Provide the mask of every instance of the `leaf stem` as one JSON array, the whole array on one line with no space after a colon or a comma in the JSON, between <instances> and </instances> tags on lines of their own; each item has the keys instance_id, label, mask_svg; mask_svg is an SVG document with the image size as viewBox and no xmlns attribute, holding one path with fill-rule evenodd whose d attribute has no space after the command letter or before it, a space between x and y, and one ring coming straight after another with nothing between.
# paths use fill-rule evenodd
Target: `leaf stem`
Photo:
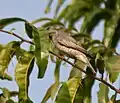
<instances>
[{"instance_id":1,"label":"leaf stem","mask_svg":"<svg viewBox=\"0 0 120 103\"><path fill-rule=\"evenodd\" d=\"M19 35L12 32L11 32L4 30L0 29L0 33L1 32L7 33L16 37L20 39L21 41L32 44L33 45L35 44L31 41L25 39L19 36Z\"/></svg>"},{"instance_id":2,"label":"leaf stem","mask_svg":"<svg viewBox=\"0 0 120 103\"><path fill-rule=\"evenodd\" d=\"M120 94L120 89L115 88L114 86L101 78L99 78L94 75L87 74L87 72L78 66L69 61L62 57L56 54L51 51L48 52L55 56L62 60L63 60L74 67L78 69L89 76L90 77L91 77L103 83L108 86L115 91L115 92Z\"/></svg>"}]
</instances>

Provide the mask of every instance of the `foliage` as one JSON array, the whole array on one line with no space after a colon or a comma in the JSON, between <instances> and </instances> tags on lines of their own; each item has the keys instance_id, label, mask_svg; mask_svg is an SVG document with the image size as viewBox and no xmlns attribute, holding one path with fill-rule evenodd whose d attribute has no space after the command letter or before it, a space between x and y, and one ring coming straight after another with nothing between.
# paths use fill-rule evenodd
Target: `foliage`
<instances>
[{"instance_id":1,"label":"foliage","mask_svg":"<svg viewBox=\"0 0 120 103\"><path fill-rule=\"evenodd\" d=\"M19 92L11 91L5 88L0 88L4 92L0 96L0 103L16 103L10 97L18 95L19 103L32 103L32 100L28 97L29 82L29 78L32 71L35 63L37 64L38 68L38 79L43 79L46 72L47 66L49 59L56 64L54 73L55 81L49 88L46 93L41 103L46 103L48 99L52 99L56 103L91 103L91 95L93 84L94 86L95 79L100 81L99 89L98 94L98 103L119 103L120 100L116 100L116 93L120 93L120 91L115 88L112 84L116 81L119 75L120 69L120 55L116 52L116 48L119 42L120 36L120 0L71 0L71 3L61 10L62 6L68 0L57 0L58 4L56 6L55 14L54 18L39 18L30 22L22 18L16 18L18 17L0 19L0 32L4 32L17 37L21 40L19 41L12 41L4 45L0 44L0 79L3 80L7 79L12 82L12 78L7 72L8 67L13 57L17 57L17 62L15 70L15 79L17 84L19 88ZM87 75L83 76L83 72L79 68L85 69L83 68L87 67L83 63L76 60L73 63L71 72L69 76L68 81L64 82L59 80L60 70L60 66L64 64L63 62L68 61L69 64L69 57L68 60L62 60L58 59L55 55L51 55L49 51L56 53L56 55L60 55L62 52L57 50L49 39L49 32L48 27L52 26L64 26L67 33L72 33L72 37L81 45L85 48L92 57L90 61L95 70L101 74L101 77L99 78L91 74L89 68L86 68L85 74ZM21 37L14 33L2 29L6 26L10 26L8 25L12 23L19 22L24 22L26 35L30 38L31 42ZM104 32L102 41L98 40L94 40L91 36L94 29L102 20L104 21ZM55 0L49 0L48 4L46 8L45 13L49 13L52 4ZM25 42L30 43L30 50L28 51L20 47ZM116 92L109 100L108 95L109 91L109 87ZM82 23L81 28L76 29L76 25L82 17ZM42 25L37 28L34 24L44 22L42 21L46 22Z\"/></svg>"}]
</instances>

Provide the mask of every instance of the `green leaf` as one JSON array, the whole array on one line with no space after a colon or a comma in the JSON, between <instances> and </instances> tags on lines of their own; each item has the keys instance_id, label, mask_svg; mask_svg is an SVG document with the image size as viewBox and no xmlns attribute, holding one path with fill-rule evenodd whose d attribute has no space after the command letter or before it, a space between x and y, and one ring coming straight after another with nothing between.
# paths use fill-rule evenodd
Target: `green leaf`
<instances>
[{"instance_id":1,"label":"green leaf","mask_svg":"<svg viewBox=\"0 0 120 103\"><path fill-rule=\"evenodd\" d=\"M55 17L56 17L58 13L60 8L61 8L62 4L67 0L58 0L58 1L55 12Z\"/></svg>"},{"instance_id":2,"label":"green leaf","mask_svg":"<svg viewBox=\"0 0 120 103\"><path fill-rule=\"evenodd\" d=\"M111 48L116 48L117 44L119 43L120 37L120 18L115 29L114 35L113 35L111 44Z\"/></svg>"},{"instance_id":3,"label":"green leaf","mask_svg":"<svg viewBox=\"0 0 120 103\"><path fill-rule=\"evenodd\" d=\"M88 77L88 76L84 78L81 83L82 83L84 92L80 94L84 95L84 103L91 103L91 93L92 87L94 83L94 79L90 77Z\"/></svg>"},{"instance_id":4,"label":"green leaf","mask_svg":"<svg viewBox=\"0 0 120 103\"><path fill-rule=\"evenodd\" d=\"M60 83L58 82L56 82L50 86L47 91L41 103L46 103L49 98L51 97L52 99L53 100L58 89Z\"/></svg>"},{"instance_id":5,"label":"green leaf","mask_svg":"<svg viewBox=\"0 0 120 103\"><path fill-rule=\"evenodd\" d=\"M82 72L76 68L73 67L70 73L68 80L74 77L76 77L81 78L82 76ZM85 68L85 64L77 60L75 63L75 65L78 65L79 67L84 69Z\"/></svg>"},{"instance_id":6,"label":"green leaf","mask_svg":"<svg viewBox=\"0 0 120 103\"><path fill-rule=\"evenodd\" d=\"M108 86L107 86L102 83L100 83L100 88L98 94L98 103L108 103L109 98L108 97L109 90Z\"/></svg>"},{"instance_id":7,"label":"green leaf","mask_svg":"<svg viewBox=\"0 0 120 103\"><path fill-rule=\"evenodd\" d=\"M21 54L18 55L18 64L16 65L15 74L15 79L17 83L17 84L19 87L19 97L18 95L19 99L19 102L22 103L23 103L28 100L29 101L30 101L28 95L29 80L29 77L32 71L34 63L34 56L32 52L28 52L24 50L21 50Z\"/></svg>"},{"instance_id":8,"label":"green leaf","mask_svg":"<svg viewBox=\"0 0 120 103\"><path fill-rule=\"evenodd\" d=\"M0 77L1 79L5 79L12 80L12 79L6 72L7 69L9 64L17 49L18 48L20 47L20 42L13 41L7 44L7 45L3 47L1 45L0 54Z\"/></svg>"},{"instance_id":9,"label":"green leaf","mask_svg":"<svg viewBox=\"0 0 120 103\"><path fill-rule=\"evenodd\" d=\"M71 79L67 81L67 82L62 84L61 88L59 89L58 94L56 98L56 101L54 102L59 103L74 103L75 96L79 86L81 85L80 80L79 78L71 78Z\"/></svg>"},{"instance_id":10,"label":"green leaf","mask_svg":"<svg viewBox=\"0 0 120 103\"><path fill-rule=\"evenodd\" d=\"M48 18L39 18L31 22L31 24L35 24L43 21L52 21L54 19Z\"/></svg>"},{"instance_id":11,"label":"green leaf","mask_svg":"<svg viewBox=\"0 0 120 103\"><path fill-rule=\"evenodd\" d=\"M118 77L118 76L120 72L120 56L112 56L110 57L106 60L105 61L106 68L109 73L110 79L110 80L112 83L115 82Z\"/></svg>"},{"instance_id":12,"label":"green leaf","mask_svg":"<svg viewBox=\"0 0 120 103\"><path fill-rule=\"evenodd\" d=\"M28 36L28 37L32 39L33 38L32 31L33 27L29 22L25 22L25 30Z\"/></svg>"},{"instance_id":13,"label":"green leaf","mask_svg":"<svg viewBox=\"0 0 120 103\"><path fill-rule=\"evenodd\" d=\"M116 24L118 23L119 18L119 14L115 13L113 13L112 17L106 20L105 22L105 26L104 29L105 27L104 31L104 35L103 42L106 48L107 47L111 47L112 39L114 35L115 31L115 30L117 26Z\"/></svg>"},{"instance_id":14,"label":"green leaf","mask_svg":"<svg viewBox=\"0 0 120 103\"><path fill-rule=\"evenodd\" d=\"M10 99L5 102L7 103L16 103L11 99Z\"/></svg>"},{"instance_id":15,"label":"green leaf","mask_svg":"<svg viewBox=\"0 0 120 103\"><path fill-rule=\"evenodd\" d=\"M99 71L102 75L102 77L103 77L105 65L104 60L100 54L98 52L95 59L96 68L97 67Z\"/></svg>"},{"instance_id":16,"label":"green leaf","mask_svg":"<svg viewBox=\"0 0 120 103\"><path fill-rule=\"evenodd\" d=\"M60 25L60 26L64 26L64 24L57 20L53 20L51 21L46 23L42 25L43 28L51 26Z\"/></svg>"},{"instance_id":17,"label":"green leaf","mask_svg":"<svg viewBox=\"0 0 120 103\"><path fill-rule=\"evenodd\" d=\"M49 13L50 12L50 8L53 2L53 0L49 0L48 4L45 10L45 13Z\"/></svg>"},{"instance_id":18,"label":"green leaf","mask_svg":"<svg viewBox=\"0 0 120 103\"><path fill-rule=\"evenodd\" d=\"M61 64L61 60L60 60L56 58L57 59L56 64L56 65L54 73L55 82L59 82L60 69Z\"/></svg>"},{"instance_id":19,"label":"green leaf","mask_svg":"<svg viewBox=\"0 0 120 103\"><path fill-rule=\"evenodd\" d=\"M110 12L106 9L99 8L95 8L90 12L86 13L82 26L80 32L85 33L91 33L91 32L100 21L102 19L106 19L110 16Z\"/></svg>"},{"instance_id":20,"label":"green leaf","mask_svg":"<svg viewBox=\"0 0 120 103\"><path fill-rule=\"evenodd\" d=\"M13 23L21 21L26 22L26 20L21 18L14 17L12 18L8 18L0 19L0 29L2 29L6 26Z\"/></svg>"},{"instance_id":21,"label":"green leaf","mask_svg":"<svg viewBox=\"0 0 120 103\"><path fill-rule=\"evenodd\" d=\"M0 88L1 89L3 93L1 94L0 95L1 95L0 98L0 103L14 103L14 101L10 99L12 96L17 96L18 94L18 92L14 91L10 91L6 88ZM5 100L7 102L1 102L1 99Z\"/></svg>"},{"instance_id":22,"label":"green leaf","mask_svg":"<svg viewBox=\"0 0 120 103\"><path fill-rule=\"evenodd\" d=\"M38 32L33 32L35 45L35 52L36 62L38 66L39 70L38 78L43 78L46 70L47 69L48 59L49 54L48 51L50 47L50 44L47 31L43 28L40 28L39 31L35 30Z\"/></svg>"}]
</instances>

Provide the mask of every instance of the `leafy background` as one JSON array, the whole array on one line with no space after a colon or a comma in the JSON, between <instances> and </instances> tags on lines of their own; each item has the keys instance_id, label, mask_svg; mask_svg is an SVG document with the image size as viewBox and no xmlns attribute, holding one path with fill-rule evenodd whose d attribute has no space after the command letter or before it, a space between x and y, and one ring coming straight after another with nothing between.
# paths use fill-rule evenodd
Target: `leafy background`
<instances>
[{"instance_id":1,"label":"leafy background","mask_svg":"<svg viewBox=\"0 0 120 103\"><path fill-rule=\"evenodd\" d=\"M9 1L7 0L1 0L1 5L0 3L1 8L0 10L1 14L0 18L12 17L14 16L24 18L28 20L29 21L31 21L37 18L46 16L47 17L53 17L53 15L54 11L52 9L50 14L44 15L44 11L47 4L47 0L41 1L43 0L33 1L25 0L17 1L17 2L14 0ZM52 67L56 65L50 63L51 66L52 64L51 69L49 65L46 73L44 79L40 80L37 80L37 69L33 69L33 71L30 77L31 79L31 84L29 90L30 88L29 94L34 103L39 103L40 99L44 96L45 92L49 86L53 81L53 72L54 74ZM103 34L103 21L96 29L92 34L93 34L94 39L102 39L102 35L99 34ZM10 89L11 90L18 90L17 84L16 86L15 82L13 83L6 81L0 81L0 87L9 87ZM0 33L1 38L0 39L0 43L5 44L9 41L16 39L15 37L12 37L3 33ZM61 81L67 80L68 75L69 73L69 69L64 69L67 67L69 67L69 65L66 65L61 69L61 73L60 80L63 80ZM25 37L24 33L24 29L23 25L20 25L23 23L20 23L16 24L12 24L11 26L16 28L17 29L13 31L16 32L19 34L24 34L21 36ZM16 61L14 59L10 66L10 68L9 70L11 74L13 73ZM11 28L10 26L5 28L6 30L10 30ZM22 46L27 48L27 45L29 44L25 45L26 44L22 45ZM98 90L97 86L94 86L95 89L96 87L96 91ZM118 79L118 83L116 83L116 85L120 85ZM53 5L57 4L56 3L55 1ZM95 91L94 92L92 95L94 95ZM120 48L117 49L120 50ZM96 85L98 85L97 82ZM79 24L81 23L80 21ZM120 47L119 44L118 46ZM48 82L43 82L46 81ZM22 9L21 7L22 5ZM41 98L38 98L39 97Z\"/></svg>"}]
</instances>

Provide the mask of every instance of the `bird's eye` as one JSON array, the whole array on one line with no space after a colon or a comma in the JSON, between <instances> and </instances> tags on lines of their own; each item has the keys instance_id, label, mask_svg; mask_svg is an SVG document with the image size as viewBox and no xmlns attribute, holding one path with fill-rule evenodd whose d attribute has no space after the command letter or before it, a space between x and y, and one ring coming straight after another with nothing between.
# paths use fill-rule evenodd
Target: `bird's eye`
<instances>
[{"instance_id":1,"label":"bird's eye","mask_svg":"<svg viewBox=\"0 0 120 103\"><path fill-rule=\"evenodd\" d=\"M52 39L52 36L50 35L49 34L49 39L53 40Z\"/></svg>"}]
</instances>

